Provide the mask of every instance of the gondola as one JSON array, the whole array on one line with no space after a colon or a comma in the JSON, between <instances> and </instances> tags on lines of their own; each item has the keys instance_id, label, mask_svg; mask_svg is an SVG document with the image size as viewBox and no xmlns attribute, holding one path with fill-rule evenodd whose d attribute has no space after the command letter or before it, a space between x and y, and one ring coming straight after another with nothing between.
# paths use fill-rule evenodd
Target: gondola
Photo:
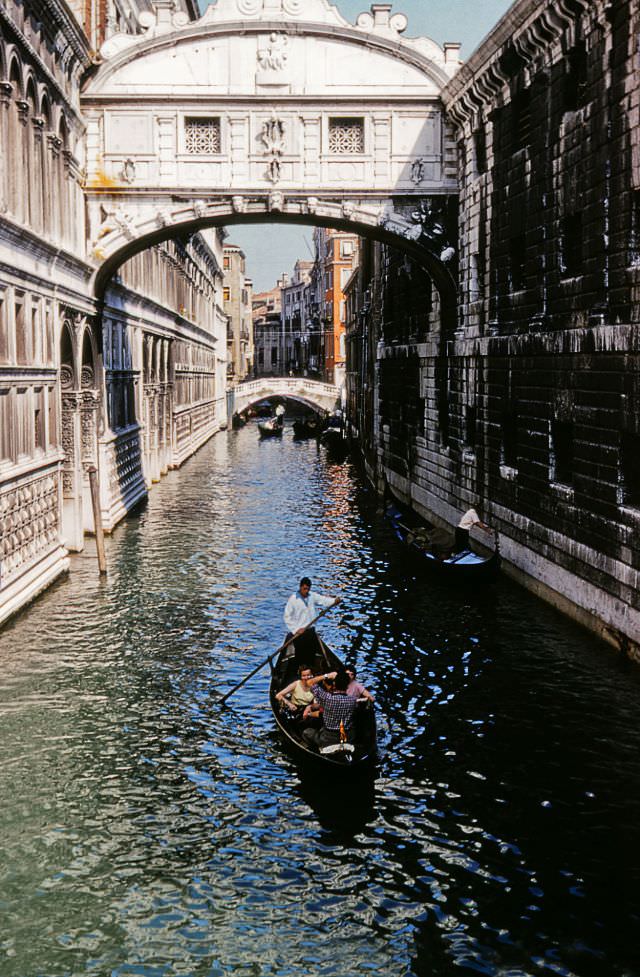
<instances>
[{"instance_id":1,"label":"gondola","mask_svg":"<svg viewBox=\"0 0 640 977\"><path fill-rule=\"evenodd\" d=\"M311 417L296 419L293 423L293 431L295 440L300 440L319 437L321 430L321 423L319 418Z\"/></svg>"},{"instance_id":2,"label":"gondola","mask_svg":"<svg viewBox=\"0 0 640 977\"><path fill-rule=\"evenodd\" d=\"M258 426L260 437L263 438L282 437L284 426L282 417L275 417L267 420L258 422Z\"/></svg>"},{"instance_id":3,"label":"gondola","mask_svg":"<svg viewBox=\"0 0 640 977\"><path fill-rule=\"evenodd\" d=\"M485 556L477 553L472 548L466 548L458 552L451 552L446 548L439 550L434 540L434 528L419 520L415 513L403 511L393 503L386 506L385 515L396 536L406 547L419 564L438 576L451 582L461 583L468 582L473 583L492 579L496 574L500 565L500 556L497 546L493 552Z\"/></svg>"},{"instance_id":4,"label":"gondola","mask_svg":"<svg viewBox=\"0 0 640 977\"><path fill-rule=\"evenodd\" d=\"M270 688L270 704L279 733L286 749L302 770L313 772L323 772L331 776L346 775L350 777L359 774L371 776L375 774L377 755L375 714L373 704L368 701L359 702L354 715L353 742L342 749L334 749L326 753L318 752L305 744L302 735L302 726L281 709L281 705L276 698L277 693L297 678L298 672L295 654L290 647L281 652L272 668ZM332 671L344 668L343 662L320 640L321 651L320 668Z\"/></svg>"}]
</instances>

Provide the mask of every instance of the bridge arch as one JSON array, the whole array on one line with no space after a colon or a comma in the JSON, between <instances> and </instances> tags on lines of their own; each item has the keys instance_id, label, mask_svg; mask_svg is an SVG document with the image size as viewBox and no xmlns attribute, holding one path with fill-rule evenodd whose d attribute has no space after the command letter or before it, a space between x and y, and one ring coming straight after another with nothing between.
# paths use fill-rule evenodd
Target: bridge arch
<instances>
[{"instance_id":1,"label":"bridge arch","mask_svg":"<svg viewBox=\"0 0 640 977\"><path fill-rule=\"evenodd\" d=\"M455 305L455 284L445 259L453 252L442 234L432 233L457 191L454 138L446 122L439 93L460 65L454 44L441 48L428 38L404 39L407 20L386 4L374 4L351 24L326 0L216 0L197 23L186 23L163 3L143 15L145 36L115 35L101 48L102 64L86 78L81 100L87 124L86 143L88 249L94 268L93 288L99 294L117 267L136 252L168 238L217 225L267 221L323 225L382 240L414 255L428 270L442 296L444 310Z\"/></svg>"},{"instance_id":2,"label":"bridge arch","mask_svg":"<svg viewBox=\"0 0 640 977\"><path fill-rule=\"evenodd\" d=\"M245 381L234 386L228 391L228 413L230 418L239 414L263 400L274 398L293 400L319 413L328 413L340 406L340 390L338 386L300 377L289 378L265 377L254 380Z\"/></svg>"}]
</instances>

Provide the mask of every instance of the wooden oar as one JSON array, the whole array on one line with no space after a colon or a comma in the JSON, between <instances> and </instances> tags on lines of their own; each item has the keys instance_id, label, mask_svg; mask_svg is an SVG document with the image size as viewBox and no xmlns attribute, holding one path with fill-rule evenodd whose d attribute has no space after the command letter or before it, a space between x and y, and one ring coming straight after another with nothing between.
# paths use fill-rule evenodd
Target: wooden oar
<instances>
[{"instance_id":1,"label":"wooden oar","mask_svg":"<svg viewBox=\"0 0 640 977\"><path fill-rule=\"evenodd\" d=\"M271 663L274 657L282 653L295 639L298 635L292 635L284 644L273 653L261 662L235 686L220 699L218 703L222 704L252 677L266 665ZM319 619L332 608L336 605L336 601L318 614L303 630L305 631L314 626Z\"/></svg>"}]
</instances>

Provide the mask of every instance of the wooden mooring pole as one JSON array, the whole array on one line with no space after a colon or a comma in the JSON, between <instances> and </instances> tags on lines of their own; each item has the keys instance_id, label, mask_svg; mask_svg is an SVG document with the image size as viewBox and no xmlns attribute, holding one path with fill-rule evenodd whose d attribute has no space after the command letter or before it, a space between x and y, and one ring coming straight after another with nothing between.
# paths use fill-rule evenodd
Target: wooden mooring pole
<instances>
[{"instance_id":1,"label":"wooden mooring pole","mask_svg":"<svg viewBox=\"0 0 640 977\"><path fill-rule=\"evenodd\" d=\"M97 468L92 464L87 470L89 476L92 504L99 571L101 575L106 575L107 571L104 544L104 535L102 523Z\"/></svg>"}]
</instances>

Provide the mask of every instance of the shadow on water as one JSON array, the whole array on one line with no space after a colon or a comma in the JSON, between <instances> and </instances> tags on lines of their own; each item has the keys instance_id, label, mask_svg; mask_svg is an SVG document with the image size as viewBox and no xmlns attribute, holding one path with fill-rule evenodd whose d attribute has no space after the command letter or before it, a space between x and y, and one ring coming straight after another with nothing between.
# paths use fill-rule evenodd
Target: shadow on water
<instances>
[{"instance_id":1,"label":"shadow on water","mask_svg":"<svg viewBox=\"0 0 640 977\"><path fill-rule=\"evenodd\" d=\"M313 811L321 827L330 837L331 843L349 845L357 834L361 833L376 818L375 805L375 781L373 776L360 776L354 780L344 779L336 783L325 777L316 777L300 772L296 788L301 798Z\"/></svg>"}]
</instances>

